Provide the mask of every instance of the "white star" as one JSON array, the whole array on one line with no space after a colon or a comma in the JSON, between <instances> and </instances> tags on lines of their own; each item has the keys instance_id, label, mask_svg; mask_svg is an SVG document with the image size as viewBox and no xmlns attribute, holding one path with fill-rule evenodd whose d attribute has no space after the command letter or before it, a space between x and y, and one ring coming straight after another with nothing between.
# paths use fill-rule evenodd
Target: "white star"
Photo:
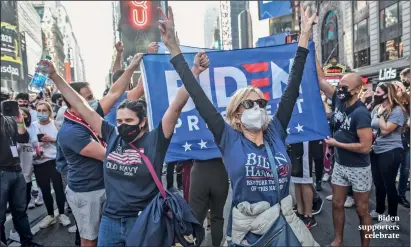
<instances>
[{"instance_id":1,"label":"white star","mask_svg":"<svg viewBox=\"0 0 411 247\"><path fill-rule=\"evenodd\" d=\"M206 142L201 139L201 142L197 144L201 146L200 147L201 149L206 148L208 148L206 146L207 142Z\"/></svg>"},{"instance_id":2,"label":"white star","mask_svg":"<svg viewBox=\"0 0 411 247\"><path fill-rule=\"evenodd\" d=\"M294 127L298 130L298 133L303 131L303 127L305 126L299 124L299 122L297 126L298 127Z\"/></svg>"},{"instance_id":3,"label":"white star","mask_svg":"<svg viewBox=\"0 0 411 247\"><path fill-rule=\"evenodd\" d=\"M189 149L191 152L191 148L192 144L188 144L187 141L184 146L183 144L183 146L185 150L186 153Z\"/></svg>"},{"instance_id":4,"label":"white star","mask_svg":"<svg viewBox=\"0 0 411 247\"><path fill-rule=\"evenodd\" d=\"M288 129L286 130L287 134L290 134L289 130L290 132L290 128L286 128Z\"/></svg>"}]
</instances>

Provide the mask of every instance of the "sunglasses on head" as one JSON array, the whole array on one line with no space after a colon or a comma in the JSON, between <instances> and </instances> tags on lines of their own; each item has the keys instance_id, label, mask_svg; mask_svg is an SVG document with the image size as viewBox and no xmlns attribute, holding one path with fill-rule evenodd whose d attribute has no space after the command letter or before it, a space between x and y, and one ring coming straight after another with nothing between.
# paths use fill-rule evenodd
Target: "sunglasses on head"
<instances>
[{"instance_id":1,"label":"sunglasses on head","mask_svg":"<svg viewBox=\"0 0 411 247\"><path fill-rule=\"evenodd\" d=\"M263 99L260 99L256 100L245 100L240 104L246 109L250 109L254 107L255 103L257 103L257 105L261 108L265 108L268 102L267 100Z\"/></svg>"}]
</instances>

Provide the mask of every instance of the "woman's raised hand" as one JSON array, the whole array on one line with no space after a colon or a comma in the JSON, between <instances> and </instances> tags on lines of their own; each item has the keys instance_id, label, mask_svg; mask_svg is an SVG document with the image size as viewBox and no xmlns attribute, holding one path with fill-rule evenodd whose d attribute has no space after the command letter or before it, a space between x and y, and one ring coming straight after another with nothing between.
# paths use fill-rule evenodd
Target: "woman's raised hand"
<instances>
[{"instance_id":1,"label":"woman's raised hand","mask_svg":"<svg viewBox=\"0 0 411 247\"><path fill-rule=\"evenodd\" d=\"M308 6L304 9L303 3L300 3L301 22L301 32L304 33L309 33L311 30L317 16L317 13L314 13L311 15L310 7Z\"/></svg>"},{"instance_id":2,"label":"woman's raised hand","mask_svg":"<svg viewBox=\"0 0 411 247\"><path fill-rule=\"evenodd\" d=\"M159 13L162 16L162 20L159 20L159 26L161 37L162 35L162 40L164 43L169 49L178 46L175 35L174 24L174 19L172 9L169 5L168 10L168 17L160 7L157 8Z\"/></svg>"}]
</instances>

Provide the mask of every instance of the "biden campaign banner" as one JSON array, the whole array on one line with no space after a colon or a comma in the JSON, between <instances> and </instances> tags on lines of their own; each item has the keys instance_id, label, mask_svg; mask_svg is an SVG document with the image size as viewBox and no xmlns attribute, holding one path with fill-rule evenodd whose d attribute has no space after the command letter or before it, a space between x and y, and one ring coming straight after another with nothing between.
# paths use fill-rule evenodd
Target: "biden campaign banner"
<instances>
[{"instance_id":1,"label":"biden campaign banner","mask_svg":"<svg viewBox=\"0 0 411 247\"><path fill-rule=\"evenodd\" d=\"M201 48L186 46L181 45L180 48L183 54L184 53L196 53L202 51L207 51L205 52L212 51L217 51L217 50ZM170 53L167 48L162 42L158 42L159 48L158 53L161 54L168 54Z\"/></svg>"},{"instance_id":2,"label":"biden campaign banner","mask_svg":"<svg viewBox=\"0 0 411 247\"><path fill-rule=\"evenodd\" d=\"M273 0L275 1L258 1L259 13L259 19L261 20L265 19L278 17L290 14L292 13L292 7L290 7L294 5L294 0L284 1L278 1Z\"/></svg>"},{"instance_id":3,"label":"biden campaign banner","mask_svg":"<svg viewBox=\"0 0 411 247\"><path fill-rule=\"evenodd\" d=\"M210 67L199 76L199 82L208 97L225 119L227 105L236 90L252 85L261 89L268 100L267 111L272 116L275 112L281 97L287 85L291 68L297 49L297 43L286 45L248 49L212 52L207 52L210 62ZM322 139L330 135L327 121L320 94L316 73L314 44L310 41L309 48L310 52L306 61L300 93L293 111L292 118L287 129L288 134L287 143L296 143L306 141ZM166 158L166 162L179 161L190 159L205 160L222 156L213 140L213 137L204 121L199 115L190 97L177 122L175 130ZM175 97L179 89L182 85L182 81L170 62L170 54L150 54L144 56L141 67L143 74L146 100L148 107L148 117L150 128L157 127L169 105ZM195 53L183 54L190 68L193 64Z\"/></svg>"}]
</instances>

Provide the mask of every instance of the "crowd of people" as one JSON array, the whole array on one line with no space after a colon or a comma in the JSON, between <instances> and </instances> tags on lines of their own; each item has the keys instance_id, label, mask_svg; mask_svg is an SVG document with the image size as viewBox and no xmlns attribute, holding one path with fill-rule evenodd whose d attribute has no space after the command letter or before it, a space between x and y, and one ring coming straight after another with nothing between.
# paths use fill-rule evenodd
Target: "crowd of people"
<instances>
[{"instance_id":1,"label":"crowd of people","mask_svg":"<svg viewBox=\"0 0 411 247\"><path fill-rule=\"evenodd\" d=\"M68 83L55 71L52 61L42 60L49 67L49 76L56 88L47 90L33 97L26 93L19 93L12 99L11 94L2 89L1 101L16 100L21 114L14 118L1 115L0 206L1 243L7 244L4 226L7 211L11 211L14 227L9 237L25 246L40 246L34 243L27 216L27 210L45 204L48 215L39 223L40 228L46 228L57 222L68 227L68 231L76 234L75 244L83 246L124 246L136 220L159 191L150 173L146 159L152 164L158 177L163 173L164 161L179 115L190 96L197 110L208 126L221 152L221 158L205 160L184 160L166 164L166 188L170 191L181 191L201 225L207 218L207 226L211 232L213 246L220 246L225 236L230 245L277 246L272 243L263 243L262 236L273 233L271 228L280 213L284 216L302 246L318 246L309 230L318 224L315 218L324 204L317 192L322 190L322 183L331 179L332 194L326 199L332 201L335 238L329 246L343 246L344 208L355 206L362 226L371 226L373 221L386 213L384 201L388 201L387 216L377 224L389 226L397 224L398 203L409 209L406 193L409 188L410 142L410 68L401 71L401 81L379 83L374 91L366 89L359 74L351 73L344 76L336 87L331 86L325 79L321 65L317 62L317 74L326 116L329 121L332 135L322 140L286 145L287 129L298 95L308 51L307 47L315 15L310 15L308 8L301 11L301 32L287 87L273 117L268 116L266 109L267 101L260 89L251 86L237 90L228 103L226 119L221 116L195 79L208 68L210 62L205 52L198 52L190 70L175 38L172 8L167 17L161 9L162 20L158 23L162 40L170 52L171 62L181 79L183 84L158 125L150 131L148 127L147 104L144 100L144 89L141 77L134 88L132 82L132 75L139 67L143 54L136 54L125 69L121 68L123 42L116 43L116 58L113 68L113 84L99 101L86 81ZM246 184L245 166L251 162L262 162L258 166L266 172L276 185L275 191L251 191ZM222 217L230 184L233 196L229 220ZM362 246L370 246L371 227L360 231ZM375 185L376 208L369 209L370 192ZM155 41L147 47L147 53L157 53L160 46ZM37 196L33 196L32 177L39 188ZM295 199L291 199L289 186L294 185ZM274 149L285 161L273 158ZM174 169L177 174L177 188L174 188ZM223 229L225 220L229 222L226 234ZM70 220L66 212L74 215L74 223ZM59 214L54 213L54 200Z\"/></svg>"}]
</instances>

